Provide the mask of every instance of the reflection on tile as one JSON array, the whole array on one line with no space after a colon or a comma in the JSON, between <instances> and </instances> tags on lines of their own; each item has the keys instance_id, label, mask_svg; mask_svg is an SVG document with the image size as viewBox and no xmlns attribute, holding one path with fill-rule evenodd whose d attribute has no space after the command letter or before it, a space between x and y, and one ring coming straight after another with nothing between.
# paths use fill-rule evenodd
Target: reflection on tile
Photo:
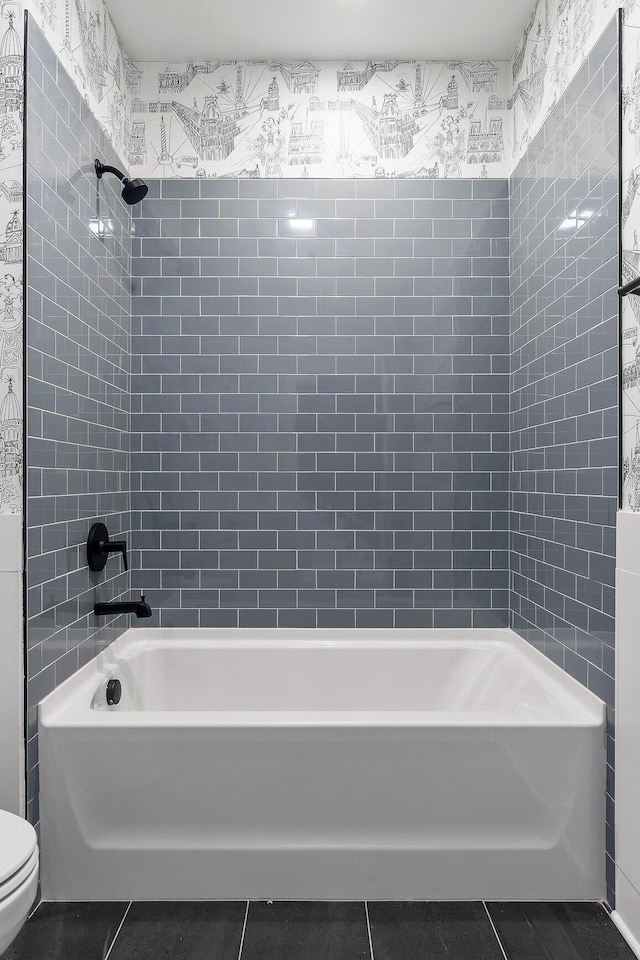
<instances>
[{"instance_id":1,"label":"reflection on tile","mask_svg":"<svg viewBox=\"0 0 640 960\"><path fill-rule=\"evenodd\" d=\"M156 902L132 903L109 960L202 960L237 960L246 910L246 902Z\"/></svg>"},{"instance_id":2,"label":"reflection on tile","mask_svg":"<svg viewBox=\"0 0 640 960\"><path fill-rule=\"evenodd\" d=\"M101 960L106 956L125 913L127 903L47 903L41 904L10 947L2 956L2 960Z\"/></svg>"},{"instance_id":3,"label":"reflection on tile","mask_svg":"<svg viewBox=\"0 0 640 960\"><path fill-rule=\"evenodd\" d=\"M250 904L242 952L242 960L326 960L355 960L369 958L370 954L364 903L330 902L256 902Z\"/></svg>"},{"instance_id":4,"label":"reflection on tile","mask_svg":"<svg viewBox=\"0 0 640 960\"><path fill-rule=\"evenodd\" d=\"M480 902L457 903L413 902L370 902L368 906L371 929L373 955L376 960L462 960L505 960L484 907Z\"/></svg>"},{"instance_id":5,"label":"reflection on tile","mask_svg":"<svg viewBox=\"0 0 640 960\"><path fill-rule=\"evenodd\" d=\"M509 960L598 960L633 960L634 955L620 934L602 905L591 903L523 903L488 904L488 909Z\"/></svg>"}]
</instances>

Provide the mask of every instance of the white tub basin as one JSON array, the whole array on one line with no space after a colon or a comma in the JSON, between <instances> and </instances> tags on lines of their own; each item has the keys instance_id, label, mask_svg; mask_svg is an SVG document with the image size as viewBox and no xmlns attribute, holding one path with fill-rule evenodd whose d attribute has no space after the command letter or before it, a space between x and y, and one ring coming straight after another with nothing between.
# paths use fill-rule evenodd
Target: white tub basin
<instances>
[{"instance_id":1,"label":"white tub basin","mask_svg":"<svg viewBox=\"0 0 640 960\"><path fill-rule=\"evenodd\" d=\"M43 897L51 900L168 899L598 899L604 896L605 705L510 631L415 631L193 630L130 629L40 704L40 746ZM113 677L122 681L122 698L118 706L106 706L106 682Z\"/></svg>"}]
</instances>

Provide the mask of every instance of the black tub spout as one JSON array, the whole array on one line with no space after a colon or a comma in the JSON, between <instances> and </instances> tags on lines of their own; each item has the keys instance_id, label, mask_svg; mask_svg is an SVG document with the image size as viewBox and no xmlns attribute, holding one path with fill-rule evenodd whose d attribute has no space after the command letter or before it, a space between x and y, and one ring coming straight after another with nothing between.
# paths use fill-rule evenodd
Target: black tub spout
<instances>
[{"instance_id":1,"label":"black tub spout","mask_svg":"<svg viewBox=\"0 0 640 960\"><path fill-rule=\"evenodd\" d=\"M134 614L138 618L148 618L152 616L152 611L143 594L141 594L140 600L136 601L114 602L95 603L94 608L94 614L97 616L105 616L121 614Z\"/></svg>"}]
</instances>

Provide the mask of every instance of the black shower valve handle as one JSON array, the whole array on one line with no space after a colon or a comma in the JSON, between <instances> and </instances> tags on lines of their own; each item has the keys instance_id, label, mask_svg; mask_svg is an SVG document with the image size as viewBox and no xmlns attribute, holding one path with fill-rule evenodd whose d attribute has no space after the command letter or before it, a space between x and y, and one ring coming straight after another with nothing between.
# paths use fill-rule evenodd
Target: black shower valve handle
<instances>
[{"instance_id":1,"label":"black shower valve handle","mask_svg":"<svg viewBox=\"0 0 640 960\"><path fill-rule=\"evenodd\" d=\"M99 549L106 553L118 553L122 554L124 570L128 572L127 546L125 540L117 541L108 540L99 542Z\"/></svg>"},{"instance_id":2,"label":"black shower valve handle","mask_svg":"<svg viewBox=\"0 0 640 960\"><path fill-rule=\"evenodd\" d=\"M98 572L105 568L109 554L118 552L122 555L124 570L128 570L127 546L125 540L111 540L106 526L99 522L92 525L87 541L87 562L90 570Z\"/></svg>"}]
</instances>

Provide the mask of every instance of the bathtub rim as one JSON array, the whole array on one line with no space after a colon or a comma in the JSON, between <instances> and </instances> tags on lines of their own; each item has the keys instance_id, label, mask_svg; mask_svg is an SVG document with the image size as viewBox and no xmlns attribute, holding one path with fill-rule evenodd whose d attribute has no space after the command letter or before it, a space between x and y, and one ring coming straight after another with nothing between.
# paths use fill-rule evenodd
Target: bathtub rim
<instances>
[{"instance_id":1,"label":"bathtub rim","mask_svg":"<svg viewBox=\"0 0 640 960\"><path fill-rule=\"evenodd\" d=\"M606 727L606 704L524 639L508 628L492 629L442 629L368 630L269 628L129 628L45 697L38 705L38 722L41 727L110 728L117 727L256 729L406 729L431 727L441 729L465 727L527 729L549 728ZM568 707L566 715L534 716L528 719L512 710L344 711L116 710L96 708L92 705L97 686L115 673L123 661L147 650L173 648L178 644L196 648L242 646L246 649L271 645L283 649L303 649L308 646L355 649L427 649L432 645L456 646L462 649L474 646L509 649L530 662L541 682L550 683L574 704L575 710Z\"/></svg>"}]
</instances>

